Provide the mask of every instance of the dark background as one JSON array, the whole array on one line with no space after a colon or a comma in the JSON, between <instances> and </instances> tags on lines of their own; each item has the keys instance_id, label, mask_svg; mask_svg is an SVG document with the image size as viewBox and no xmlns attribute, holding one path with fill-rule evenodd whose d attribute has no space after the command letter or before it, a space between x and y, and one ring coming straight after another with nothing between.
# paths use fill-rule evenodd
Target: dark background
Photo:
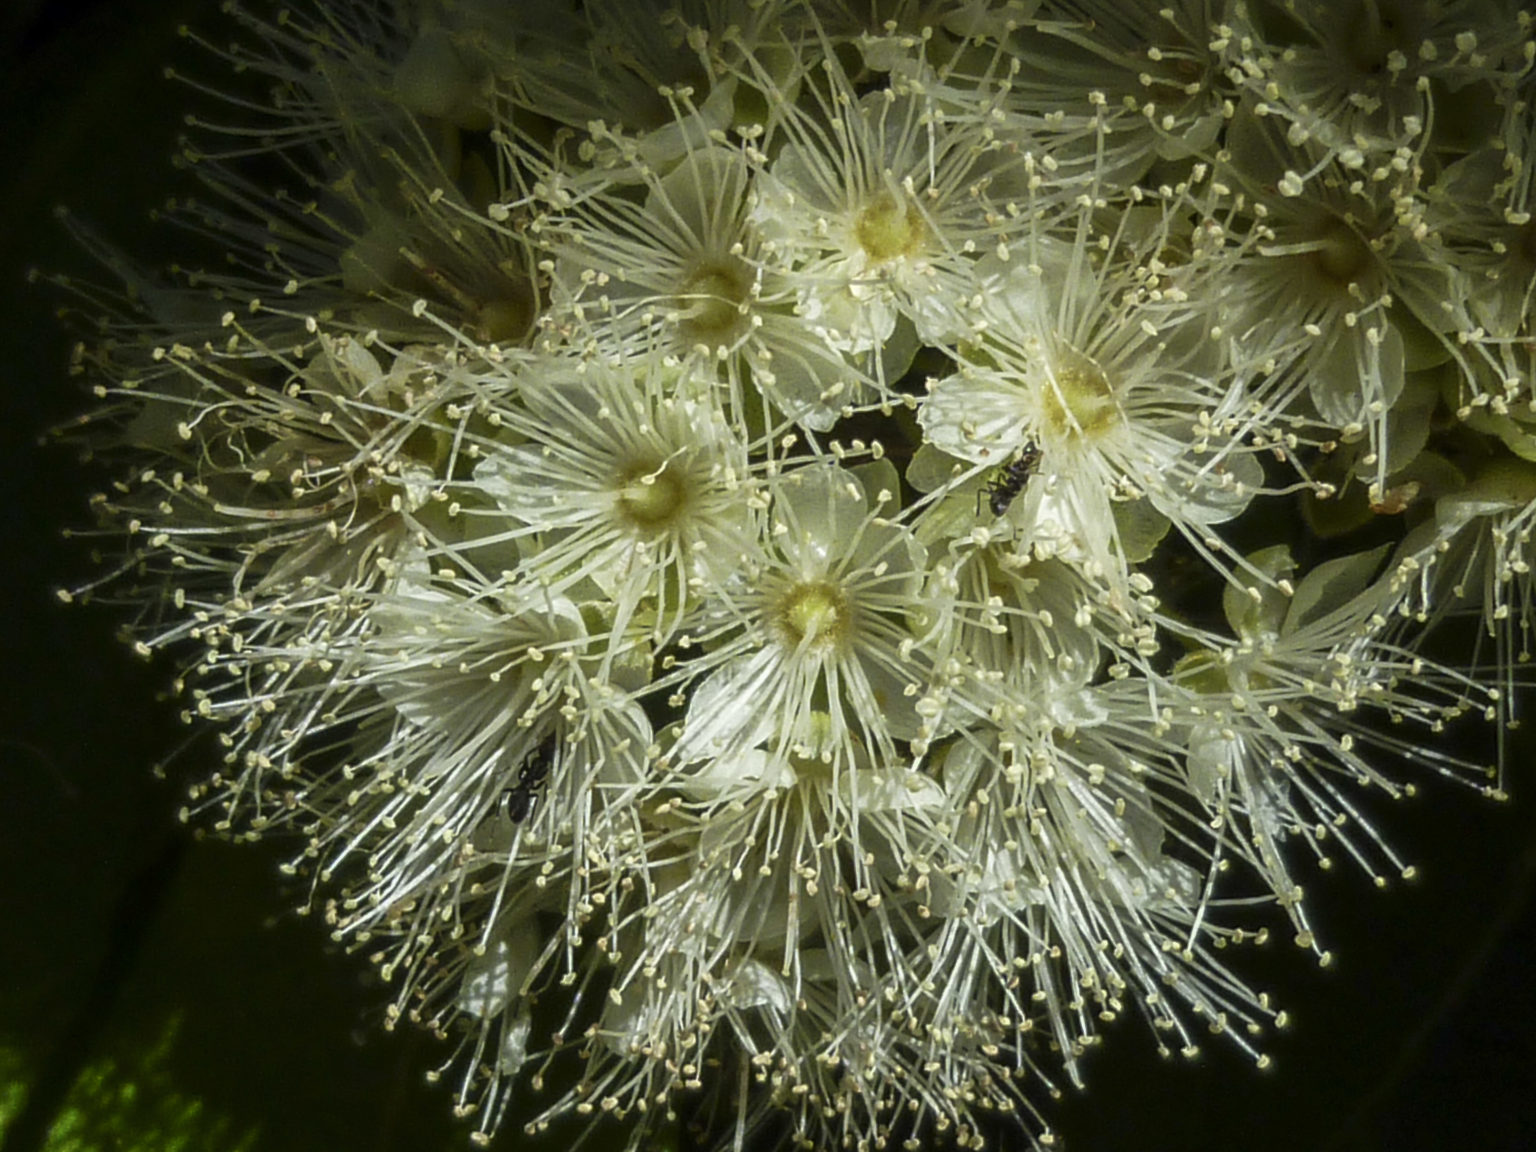
<instances>
[{"instance_id":1,"label":"dark background","mask_svg":"<svg viewBox=\"0 0 1536 1152\"><path fill-rule=\"evenodd\" d=\"M150 772L186 735L162 693L170 669L137 660L116 642L109 610L58 606L52 591L88 570L83 548L59 538L61 526L86 523L85 497L98 484L65 449L37 447L39 435L88 403L64 372L69 339L53 318L59 295L24 282L29 266L99 276L50 215L62 203L133 253L152 259L177 241L147 222L147 209L179 186L169 163L188 92L160 78L165 63L212 75L218 70L174 33L187 20L218 35L217 4L189 0L8 1L0 17L0 521L0 1152L34 1152L57 1121L92 1149L256 1149L260 1152L387 1152L467 1148L468 1130L450 1120L448 1091L424 1084L423 1073L447 1056L443 1046L410 1030L387 1036L379 1026L386 997L357 962L330 947L319 925L295 917L276 870L281 851L196 840L175 823L180 790ZM1307 880L1316 922L1337 961L1325 972L1287 943L1250 951L1243 968L1292 1012L1293 1027L1269 1045L1276 1067L1264 1074L1216 1040L1195 1068L1157 1060L1135 1021L1118 1026L1089 1064L1091 1088L1050 1109L1070 1152L1279 1152L1394 1152L1462 1148L1496 1152L1536 1149L1536 775L1530 738L1515 741L1505 806L1430 781L1418 798L1385 808L1379 821L1422 877L1379 893L1349 868ZM497 1147L534 1147L512 1125Z\"/></svg>"}]
</instances>

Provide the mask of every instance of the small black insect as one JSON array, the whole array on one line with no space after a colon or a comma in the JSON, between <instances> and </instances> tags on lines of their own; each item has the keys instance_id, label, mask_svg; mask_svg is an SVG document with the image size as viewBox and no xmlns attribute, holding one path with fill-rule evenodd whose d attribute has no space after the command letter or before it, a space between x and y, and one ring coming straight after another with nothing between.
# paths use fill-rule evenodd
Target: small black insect
<instances>
[{"instance_id":1,"label":"small black insect","mask_svg":"<svg viewBox=\"0 0 1536 1152\"><path fill-rule=\"evenodd\" d=\"M1024 489L1030 477L1034 474L1042 455L1041 450L1034 443L1027 443L1016 455L1013 460L1003 466L984 488L988 498L988 506L994 518L1003 516L1016 498Z\"/></svg>"},{"instance_id":2,"label":"small black insect","mask_svg":"<svg viewBox=\"0 0 1536 1152\"><path fill-rule=\"evenodd\" d=\"M502 795L502 810L513 823L521 824L530 816L534 808L540 786L545 782L553 763L556 737L552 733L534 749L523 762L519 770L517 784Z\"/></svg>"}]
</instances>

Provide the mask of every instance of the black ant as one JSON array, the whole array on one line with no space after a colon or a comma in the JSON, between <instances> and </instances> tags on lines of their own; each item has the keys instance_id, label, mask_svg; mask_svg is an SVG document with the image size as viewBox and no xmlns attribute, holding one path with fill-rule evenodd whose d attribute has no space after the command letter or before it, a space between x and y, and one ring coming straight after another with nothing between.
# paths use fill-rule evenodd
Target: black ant
<instances>
[{"instance_id":1,"label":"black ant","mask_svg":"<svg viewBox=\"0 0 1536 1152\"><path fill-rule=\"evenodd\" d=\"M537 797L537 792L547 777L553 764L556 737L552 734L547 737L529 754L520 767L516 786L507 790L501 798L504 814L515 824L521 824L532 814Z\"/></svg>"},{"instance_id":2,"label":"black ant","mask_svg":"<svg viewBox=\"0 0 1536 1152\"><path fill-rule=\"evenodd\" d=\"M1039 447L1032 443L1027 443L1009 463L1005 464L983 489L988 497L988 506L994 518L1005 514L1012 503L1023 490L1038 466L1042 453Z\"/></svg>"}]
</instances>

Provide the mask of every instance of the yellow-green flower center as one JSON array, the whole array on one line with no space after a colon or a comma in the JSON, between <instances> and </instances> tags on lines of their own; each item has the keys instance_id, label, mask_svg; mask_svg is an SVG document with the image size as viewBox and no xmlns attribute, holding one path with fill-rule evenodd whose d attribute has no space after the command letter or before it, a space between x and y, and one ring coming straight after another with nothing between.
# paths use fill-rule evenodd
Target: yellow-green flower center
<instances>
[{"instance_id":1,"label":"yellow-green flower center","mask_svg":"<svg viewBox=\"0 0 1536 1152\"><path fill-rule=\"evenodd\" d=\"M855 222L855 236L861 248L873 263L884 263L916 254L926 245L927 227L921 216L906 203L899 203L888 194L883 194L859 212Z\"/></svg>"},{"instance_id":2,"label":"yellow-green flower center","mask_svg":"<svg viewBox=\"0 0 1536 1152\"><path fill-rule=\"evenodd\" d=\"M810 581L791 585L780 598L774 615L781 634L789 646L797 648L803 645L821 648L832 646L842 641L850 631L851 615L843 592L836 584L825 581Z\"/></svg>"},{"instance_id":3,"label":"yellow-green flower center","mask_svg":"<svg viewBox=\"0 0 1536 1152\"><path fill-rule=\"evenodd\" d=\"M472 323L479 338L489 342L515 342L523 339L533 326L538 311L531 293L526 295L508 295L484 301L477 306L472 317Z\"/></svg>"},{"instance_id":4,"label":"yellow-green flower center","mask_svg":"<svg viewBox=\"0 0 1536 1152\"><path fill-rule=\"evenodd\" d=\"M665 529L683 515L690 503L690 492L679 469L665 461L631 467L620 477L617 504L620 515L634 527L642 531L652 533Z\"/></svg>"},{"instance_id":5,"label":"yellow-green flower center","mask_svg":"<svg viewBox=\"0 0 1536 1152\"><path fill-rule=\"evenodd\" d=\"M1191 652L1180 658L1175 667L1174 674L1176 680L1183 689L1199 694L1222 694L1232 690L1228 669L1214 653L1206 651Z\"/></svg>"},{"instance_id":6,"label":"yellow-green flower center","mask_svg":"<svg viewBox=\"0 0 1536 1152\"><path fill-rule=\"evenodd\" d=\"M1155 104L1179 105L1188 100L1193 91L1204 85L1208 71L1200 60L1192 55L1180 54L1192 50L1184 48L1177 50L1162 49L1157 68L1142 74L1141 81L1145 87L1147 97Z\"/></svg>"},{"instance_id":7,"label":"yellow-green flower center","mask_svg":"<svg viewBox=\"0 0 1536 1152\"><path fill-rule=\"evenodd\" d=\"M741 306L749 301L752 281L749 269L741 261L727 258L702 261L687 275L678 294L678 302L683 311L682 330L690 343L714 346L732 343L748 320Z\"/></svg>"},{"instance_id":8,"label":"yellow-green flower center","mask_svg":"<svg viewBox=\"0 0 1536 1152\"><path fill-rule=\"evenodd\" d=\"M1327 284L1341 288L1360 281L1373 264L1374 258L1369 244L1343 221L1335 220L1327 225L1316 238L1315 246L1308 256L1314 270Z\"/></svg>"},{"instance_id":9,"label":"yellow-green flower center","mask_svg":"<svg viewBox=\"0 0 1536 1152\"><path fill-rule=\"evenodd\" d=\"M1053 372L1045 387L1043 403L1043 425L1058 437L1098 435L1118 425L1120 414L1113 387L1104 371L1096 361L1069 348L1064 348L1054 357Z\"/></svg>"}]
</instances>

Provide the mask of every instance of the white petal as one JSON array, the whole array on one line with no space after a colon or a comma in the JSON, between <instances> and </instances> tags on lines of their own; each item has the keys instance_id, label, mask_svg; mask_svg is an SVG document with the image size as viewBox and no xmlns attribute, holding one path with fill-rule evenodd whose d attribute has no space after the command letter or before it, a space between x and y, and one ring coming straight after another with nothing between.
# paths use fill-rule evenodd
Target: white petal
<instances>
[{"instance_id":1,"label":"white petal","mask_svg":"<svg viewBox=\"0 0 1536 1152\"><path fill-rule=\"evenodd\" d=\"M838 467L808 467L788 475L777 490L774 511L774 530L779 547L802 579L814 579L825 575L833 558L843 555L867 518L863 491L854 477Z\"/></svg>"},{"instance_id":2,"label":"white petal","mask_svg":"<svg viewBox=\"0 0 1536 1152\"><path fill-rule=\"evenodd\" d=\"M1021 387L999 375L962 370L939 381L923 402L919 412L919 421L924 431L926 443L953 456L979 463L1005 463L1028 442L1029 403Z\"/></svg>"},{"instance_id":3,"label":"white petal","mask_svg":"<svg viewBox=\"0 0 1536 1152\"><path fill-rule=\"evenodd\" d=\"M472 960L466 970L456 1003L461 1011L484 1018L502 1011L520 992L522 986L538 956L538 937L531 924L519 921L499 929L483 955Z\"/></svg>"}]
</instances>

